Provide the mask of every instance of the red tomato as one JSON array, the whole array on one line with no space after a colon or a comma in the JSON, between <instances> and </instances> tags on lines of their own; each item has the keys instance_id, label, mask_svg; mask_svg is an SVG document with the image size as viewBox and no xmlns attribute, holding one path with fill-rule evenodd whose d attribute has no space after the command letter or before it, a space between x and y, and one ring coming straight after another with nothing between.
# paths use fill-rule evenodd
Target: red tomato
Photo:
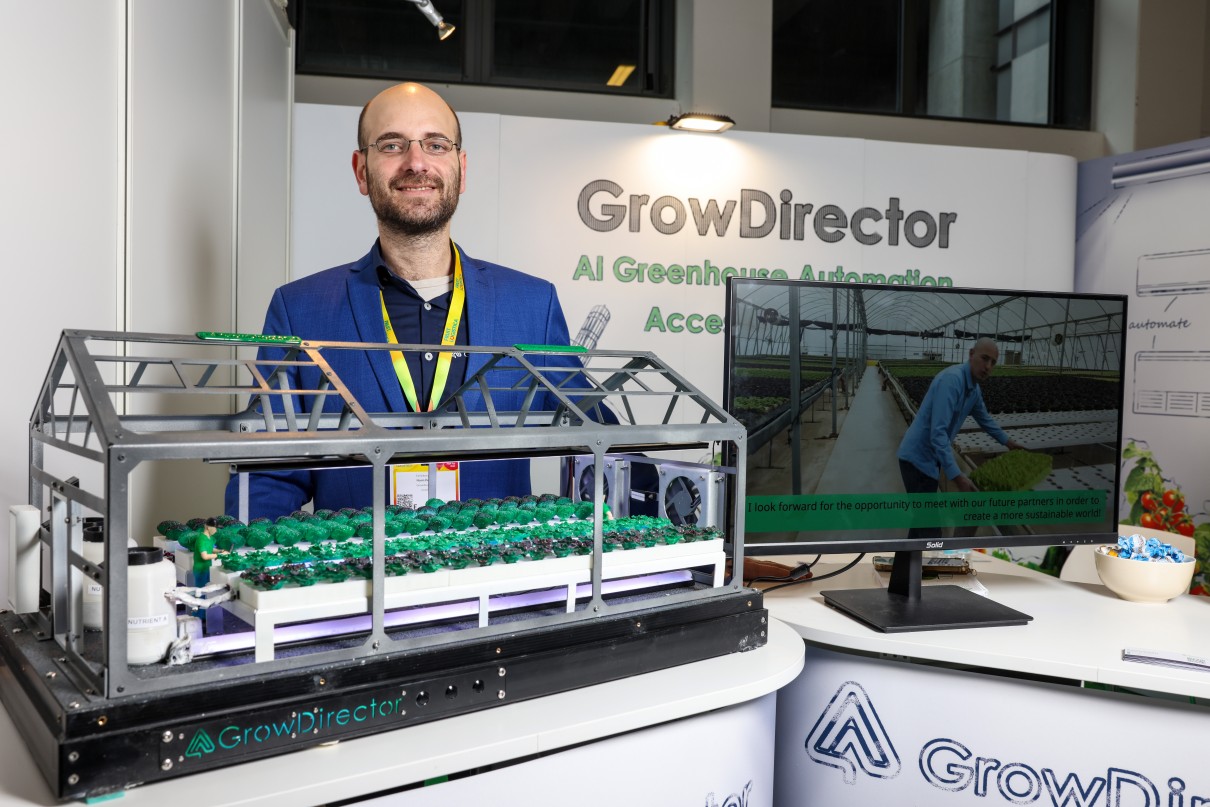
<instances>
[{"instance_id":1,"label":"red tomato","mask_svg":"<svg viewBox=\"0 0 1210 807\"><path fill-rule=\"evenodd\" d=\"M1140 496L1140 501L1144 509L1150 511L1154 510L1160 505L1161 501L1152 491L1146 491Z\"/></svg>"},{"instance_id":2,"label":"red tomato","mask_svg":"<svg viewBox=\"0 0 1210 807\"><path fill-rule=\"evenodd\" d=\"M1150 511L1142 514L1140 521L1140 526L1149 529L1156 529L1160 528L1160 524L1157 518Z\"/></svg>"},{"instance_id":3,"label":"red tomato","mask_svg":"<svg viewBox=\"0 0 1210 807\"><path fill-rule=\"evenodd\" d=\"M1164 492L1162 498L1163 504L1176 514L1184 509L1184 501L1183 496L1179 491L1170 489Z\"/></svg>"},{"instance_id":4,"label":"red tomato","mask_svg":"<svg viewBox=\"0 0 1210 807\"><path fill-rule=\"evenodd\" d=\"M1190 521L1183 521L1176 526L1176 531L1180 534L1187 537L1193 537L1195 530L1195 525Z\"/></svg>"}]
</instances>

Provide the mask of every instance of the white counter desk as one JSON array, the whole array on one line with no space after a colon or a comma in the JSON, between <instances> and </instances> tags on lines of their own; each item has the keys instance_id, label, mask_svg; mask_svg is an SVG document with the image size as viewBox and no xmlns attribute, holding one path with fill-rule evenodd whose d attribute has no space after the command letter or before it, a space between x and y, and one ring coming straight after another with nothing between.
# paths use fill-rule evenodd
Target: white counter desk
<instances>
[{"instance_id":1,"label":"white counter desk","mask_svg":"<svg viewBox=\"0 0 1210 807\"><path fill-rule=\"evenodd\" d=\"M765 594L770 614L793 627L808 643L803 674L778 693L775 803L780 807L802 805L971 804L973 797L985 804L1114 805L1121 807L1187 807L1210 804L1210 776L1202 753L1210 694L1210 673L1121 660L1123 647L1210 657L1210 599L1186 595L1162 605L1124 602L1099 584L1067 582L974 552L971 563L991 599L1034 617L1028 625L883 634L824 604L820 591L878 586L869 558L837 578L806 582ZM854 556L832 556L815 568L816 575L840 568Z\"/></svg>"},{"instance_id":2,"label":"white counter desk","mask_svg":"<svg viewBox=\"0 0 1210 807\"><path fill-rule=\"evenodd\" d=\"M620 756L635 773L649 767L655 777L670 770L698 771L700 759L686 753L683 768L674 748L665 755L658 748L683 744L686 736L698 735L702 754L717 740L719 729L766 733L767 739L754 738L754 746L764 746L766 759L752 758L767 768L762 797L748 803L770 804L772 780L773 710L776 690L797 676L803 665L804 645L792 629L774 620L769 625L767 644L761 648L401 729L128 789L114 805L278 805L300 807L381 795L373 802L409 805L484 803L474 788L491 788L493 805L563 805L567 794L548 778L552 767L590 787L592 780L569 754L588 748L591 761L600 765L598 795L576 800L583 805L625 802L628 778L612 775L609 762ZM56 803L6 712L0 711L0 805L51 805ZM683 788L691 803L700 804L705 793L716 792L720 804L730 791L741 791L746 782L711 783L711 767L664 784ZM444 776L515 761L521 764L439 784L395 793L389 791ZM754 709L742 724L735 721L735 710ZM681 734L670 739L657 734L670 726ZM547 762L539 772L525 771L527 765ZM530 759L562 748L572 751ZM694 725L696 720L717 721L723 724ZM501 781L510 774L523 783ZM631 793L629 803L644 803ZM649 734L659 741L652 751ZM637 775L632 786L643 786ZM739 778L754 779L749 771Z\"/></svg>"},{"instance_id":3,"label":"white counter desk","mask_svg":"<svg viewBox=\"0 0 1210 807\"><path fill-rule=\"evenodd\" d=\"M816 582L810 581L766 594L766 606L774 617L794 627L806 640L838 648L909 657L913 659L971 666L1210 699L1210 674L1122 661L1123 647L1170 651L1210 658L1210 598L1184 595L1161 605L1125 602L1101 585L1066 582L981 553L970 553L972 568L991 599L1035 617L1028 625L1018 626L882 634L825 605L821 590L874 587L877 583L868 557L844 575ZM813 570L819 575L841 567L853 556L829 556Z\"/></svg>"}]
</instances>

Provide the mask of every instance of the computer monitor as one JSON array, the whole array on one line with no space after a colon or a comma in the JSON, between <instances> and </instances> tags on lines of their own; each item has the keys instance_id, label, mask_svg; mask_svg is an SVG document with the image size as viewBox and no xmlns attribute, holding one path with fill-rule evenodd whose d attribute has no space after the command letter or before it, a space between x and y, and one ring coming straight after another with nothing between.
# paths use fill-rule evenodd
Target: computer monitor
<instances>
[{"instance_id":1,"label":"computer monitor","mask_svg":"<svg viewBox=\"0 0 1210 807\"><path fill-rule=\"evenodd\" d=\"M1117 534L1126 305L1125 296L762 279L733 277L727 282L724 406L748 428L743 539L747 555L894 552L894 565L888 588L822 592L826 602L884 632L1023 623L1031 617L958 586L921 586L922 553L930 550L1115 543Z\"/></svg>"}]
</instances>

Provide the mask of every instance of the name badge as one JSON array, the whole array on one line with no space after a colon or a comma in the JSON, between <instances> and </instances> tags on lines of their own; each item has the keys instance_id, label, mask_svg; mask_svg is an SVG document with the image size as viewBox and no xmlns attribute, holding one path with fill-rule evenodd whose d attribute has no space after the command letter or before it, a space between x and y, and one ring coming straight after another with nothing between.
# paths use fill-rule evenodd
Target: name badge
<instances>
[{"instance_id":1,"label":"name badge","mask_svg":"<svg viewBox=\"0 0 1210 807\"><path fill-rule=\"evenodd\" d=\"M390 501L396 505L412 508L420 506L433 497L447 502L458 500L460 488L460 471L458 462L441 462L437 463L396 465L390 467Z\"/></svg>"}]
</instances>

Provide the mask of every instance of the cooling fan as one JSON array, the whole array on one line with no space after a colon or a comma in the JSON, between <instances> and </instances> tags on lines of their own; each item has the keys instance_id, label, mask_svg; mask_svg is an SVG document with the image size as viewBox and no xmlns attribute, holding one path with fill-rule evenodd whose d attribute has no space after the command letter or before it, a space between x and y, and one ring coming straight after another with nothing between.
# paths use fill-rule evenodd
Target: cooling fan
<instances>
[{"instance_id":1,"label":"cooling fan","mask_svg":"<svg viewBox=\"0 0 1210 807\"><path fill-rule=\"evenodd\" d=\"M671 478L664 487L661 502L662 513L675 525L697 525L701 516L702 498L700 490L689 477L677 475Z\"/></svg>"},{"instance_id":2,"label":"cooling fan","mask_svg":"<svg viewBox=\"0 0 1210 807\"><path fill-rule=\"evenodd\" d=\"M603 470L602 475L603 499L615 517L624 517L630 515L628 495L630 466L626 460L607 456L602 461ZM575 457L573 465L573 483L572 497L577 501L593 501L596 472L593 455L581 455Z\"/></svg>"},{"instance_id":3,"label":"cooling fan","mask_svg":"<svg viewBox=\"0 0 1210 807\"><path fill-rule=\"evenodd\" d=\"M675 462L659 463L659 486L656 499L659 505L659 515L669 519L674 524L680 526L721 527L725 491L723 474L707 465Z\"/></svg>"},{"instance_id":4,"label":"cooling fan","mask_svg":"<svg viewBox=\"0 0 1210 807\"><path fill-rule=\"evenodd\" d=\"M679 526L721 527L725 493L723 474L709 465L654 459L640 455L631 457L608 455L603 459L603 495L615 517L634 515L648 515L664 517ZM574 458L573 497L578 501L593 501L595 473L592 455L581 455Z\"/></svg>"}]
</instances>

